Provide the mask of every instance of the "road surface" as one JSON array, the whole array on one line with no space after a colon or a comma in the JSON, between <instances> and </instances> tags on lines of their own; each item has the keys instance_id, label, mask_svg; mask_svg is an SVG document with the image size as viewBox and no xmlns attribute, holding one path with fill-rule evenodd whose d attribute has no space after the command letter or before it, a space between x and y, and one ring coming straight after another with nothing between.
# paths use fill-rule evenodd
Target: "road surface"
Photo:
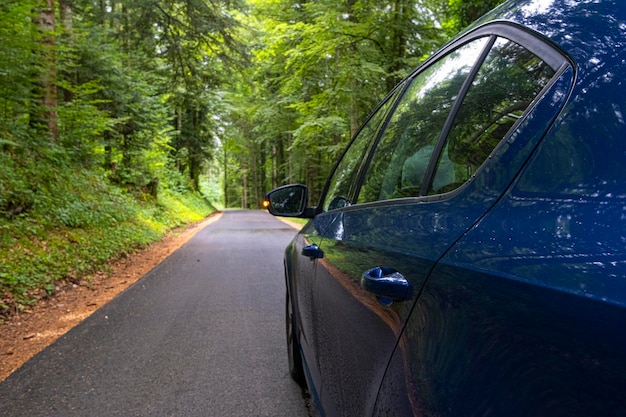
<instances>
[{"instance_id":1,"label":"road surface","mask_svg":"<svg viewBox=\"0 0 626 417\"><path fill-rule=\"evenodd\" d=\"M210 416L221 417L264 416L307 417L308 411L300 389L289 377L285 343L284 304L285 288L282 260L284 248L296 231L263 211L228 211L216 222L211 224L131 287L32 359L0 384L0 416L58 417L85 416Z\"/></svg>"}]
</instances>

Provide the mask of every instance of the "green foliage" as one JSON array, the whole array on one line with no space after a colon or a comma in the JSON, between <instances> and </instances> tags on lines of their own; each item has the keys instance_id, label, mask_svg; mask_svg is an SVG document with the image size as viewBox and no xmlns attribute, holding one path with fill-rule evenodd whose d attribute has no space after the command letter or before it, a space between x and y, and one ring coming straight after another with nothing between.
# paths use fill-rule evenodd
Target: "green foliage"
<instances>
[{"instance_id":1,"label":"green foliage","mask_svg":"<svg viewBox=\"0 0 626 417\"><path fill-rule=\"evenodd\" d=\"M24 1L4 1L0 6L0 149L18 145L26 134L28 127L28 117L29 109L32 105L31 101L34 66L32 60L32 51L37 48L30 20L33 6L32 2Z\"/></svg>"},{"instance_id":2,"label":"green foliage","mask_svg":"<svg viewBox=\"0 0 626 417\"><path fill-rule=\"evenodd\" d=\"M93 81L77 86L62 81L58 84L73 95L73 99L60 105L58 109L60 140L68 155L72 160L81 164L86 168L92 167L99 164L101 157L97 151L102 145L103 134L114 127L115 123L104 110L100 108L106 101L94 97L101 89L97 82Z\"/></svg>"},{"instance_id":3,"label":"green foliage","mask_svg":"<svg viewBox=\"0 0 626 417\"><path fill-rule=\"evenodd\" d=\"M453 35L460 31L486 13L504 1L505 0L448 0L448 6L447 19L445 23L445 28L450 35Z\"/></svg>"},{"instance_id":4,"label":"green foliage","mask_svg":"<svg viewBox=\"0 0 626 417\"><path fill-rule=\"evenodd\" d=\"M39 191L37 203L31 212L14 216L11 220L0 218L0 315L23 307L52 292L59 281L79 282L83 278L101 268L112 258L144 246L158 239L169 229L200 220L216 209L201 196L191 192L163 191L156 201L144 195L139 198L108 184L102 177L83 171L61 171L45 192Z\"/></svg>"}]
</instances>

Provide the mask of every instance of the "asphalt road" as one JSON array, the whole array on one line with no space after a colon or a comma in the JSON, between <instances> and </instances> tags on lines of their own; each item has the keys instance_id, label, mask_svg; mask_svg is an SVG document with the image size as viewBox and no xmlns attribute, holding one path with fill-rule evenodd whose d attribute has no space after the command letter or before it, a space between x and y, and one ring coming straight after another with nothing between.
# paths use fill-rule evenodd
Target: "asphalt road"
<instances>
[{"instance_id":1,"label":"asphalt road","mask_svg":"<svg viewBox=\"0 0 626 417\"><path fill-rule=\"evenodd\" d=\"M285 287L282 260L284 248L296 231L263 211L228 211L217 221L208 226L139 281L32 359L0 384L0 416L59 417L82 416L211 416L222 417L237 416L307 417L308 413L301 391L289 377L285 341L284 306Z\"/></svg>"}]
</instances>

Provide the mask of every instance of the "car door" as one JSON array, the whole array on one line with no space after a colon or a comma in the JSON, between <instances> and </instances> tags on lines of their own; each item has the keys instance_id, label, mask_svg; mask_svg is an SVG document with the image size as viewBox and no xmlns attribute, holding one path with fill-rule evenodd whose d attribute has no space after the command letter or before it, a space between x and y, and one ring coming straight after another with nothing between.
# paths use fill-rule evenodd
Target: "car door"
<instances>
[{"instance_id":1,"label":"car door","mask_svg":"<svg viewBox=\"0 0 626 417\"><path fill-rule=\"evenodd\" d=\"M316 271L319 259L323 257L322 235L327 234L330 225L326 216L317 216L301 230L286 251L286 275L290 281L287 286L292 294L288 294L293 303L293 311L296 316L298 343L301 349L310 388L314 393L320 382L317 348L314 342L320 330L315 326L319 322L315 308L315 287ZM368 154L401 89L398 85L381 103L372 113L350 143L332 174L331 187L326 190L327 201L326 209L331 210L348 205L356 196L357 179Z\"/></svg>"},{"instance_id":2,"label":"car door","mask_svg":"<svg viewBox=\"0 0 626 417\"><path fill-rule=\"evenodd\" d=\"M439 258L484 215L504 191L541 136L518 138L517 134L529 122L550 125L555 108L563 103L563 87L556 88L568 67L562 55L510 25L494 25L482 28L449 46L410 77L361 173L355 203L336 208L324 203L325 211L316 217L317 222L325 225L322 240L325 255L319 260L314 288L315 340L321 382L319 396L325 415L351 416L371 414L378 396L379 387L406 321L427 278ZM534 112L542 106L553 111ZM503 155L510 155L503 165Z\"/></svg>"}]
</instances>

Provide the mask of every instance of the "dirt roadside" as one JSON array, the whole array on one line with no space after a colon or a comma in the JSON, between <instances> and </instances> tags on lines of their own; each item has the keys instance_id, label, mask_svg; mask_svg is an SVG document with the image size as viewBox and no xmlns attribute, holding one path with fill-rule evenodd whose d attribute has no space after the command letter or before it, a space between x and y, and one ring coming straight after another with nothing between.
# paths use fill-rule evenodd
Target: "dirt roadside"
<instances>
[{"instance_id":1,"label":"dirt roadside","mask_svg":"<svg viewBox=\"0 0 626 417\"><path fill-rule=\"evenodd\" d=\"M0 326L0 382L5 379L27 361L139 279L209 224L219 219L221 213L216 213L203 221L172 231L161 240L144 249L112 262L103 269L110 272L99 272L93 275L90 281L83 279L79 285L70 284L58 287L54 295L40 302L34 307L11 318Z\"/></svg>"}]
</instances>

